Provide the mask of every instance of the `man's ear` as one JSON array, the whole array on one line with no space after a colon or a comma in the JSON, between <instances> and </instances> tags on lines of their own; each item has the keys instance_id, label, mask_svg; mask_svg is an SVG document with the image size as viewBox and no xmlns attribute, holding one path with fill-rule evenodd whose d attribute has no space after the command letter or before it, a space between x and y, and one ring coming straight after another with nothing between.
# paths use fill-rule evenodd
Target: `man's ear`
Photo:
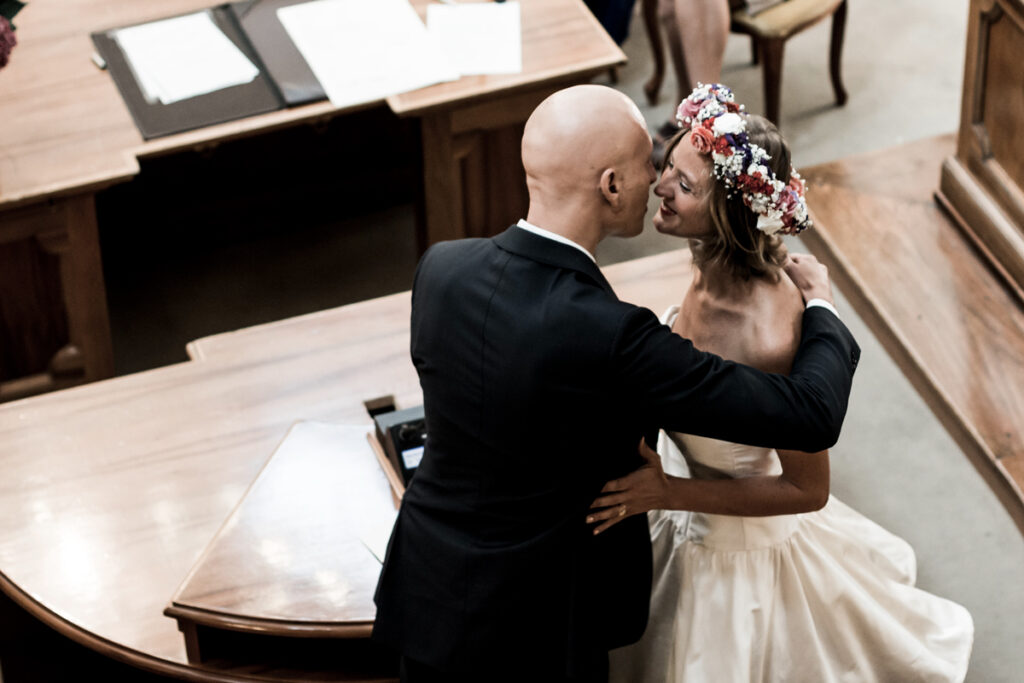
<instances>
[{"instance_id":1,"label":"man's ear","mask_svg":"<svg viewBox=\"0 0 1024 683\"><path fill-rule=\"evenodd\" d=\"M614 208L618 208L621 198L621 193L618 185L619 180L613 168L606 168L603 172L600 178L600 189L605 201Z\"/></svg>"}]
</instances>

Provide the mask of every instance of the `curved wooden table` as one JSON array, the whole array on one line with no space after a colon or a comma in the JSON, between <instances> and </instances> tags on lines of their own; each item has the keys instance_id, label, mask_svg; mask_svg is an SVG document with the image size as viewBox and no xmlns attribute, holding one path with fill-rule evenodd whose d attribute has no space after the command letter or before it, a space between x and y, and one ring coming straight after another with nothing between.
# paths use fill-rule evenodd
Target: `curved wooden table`
<instances>
[{"instance_id":1,"label":"curved wooden table","mask_svg":"<svg viewBox=\"0 0 1024 683\"><path fill-rule=\"evenodd\" d=\"M294 422L304 420L368 425L363 400L391 393L401 407L422 401L417 379L408 355L409 295L399 294L197 341L190 345L193 361L0 405L0 468L4 472L0 500L0 588L27 611L66 636L108 656L144 669L193 681L263 680L305 676L190 665L175 621L162 614L175 591ZM689 254L684 249L611 266L605 271L621 297L660 311L678 300L689 278Z\"/></svg>"}]
</instances>

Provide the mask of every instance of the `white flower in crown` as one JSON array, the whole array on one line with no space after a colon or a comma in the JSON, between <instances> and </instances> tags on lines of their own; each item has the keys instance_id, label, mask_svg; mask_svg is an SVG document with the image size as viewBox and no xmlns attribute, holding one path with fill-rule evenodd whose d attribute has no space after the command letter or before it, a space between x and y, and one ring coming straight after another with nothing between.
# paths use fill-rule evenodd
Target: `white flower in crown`
<instances>
[{"instance_id":1,"label":"white flower in crown","mask_svg":"<svg viewBox=\"0 0 1024 683\"><path fill-rule=\"evenodd\" d=\"M739 114L726 112L721 114L717 117L712 125L712 132L717 136L728 134L737 134L742 133L745 129L745 122Z\"/></svg>"},{"instance_id":2,"label":"white flower in crown","mask_svg":"<svg viewBox=\"0 0 1024 683\"><path fill-rule=\"evenodd\" d=\"M756 173L760 173L762 177L769 177L770 171L767 166L757 162L752 162L748 167L746 171L747 174L752 176L756 174Z\"/></svg>"},{"instance_id":3,"label":"white flower in crown","mask_svg":"<svg viewBox=\"0 0 1024 683\"><path fill-rule=\"evenodd\" d=\"M756 224L757 229L769 235L774 235L782 229L783 223L780 216L771 216L761 214L763 215L758 215L757 226Z\"/></svg>"},{"instance_id":4,"label":"white flower in crown","mask_svg":"<svg viewBox=\"0 0 1024 683\"><path fill-rule=\"evenodd\" d=\"M733 185L735 177L742 173L743 169L743 159L741 155L735 154L725 155L714 151L713 156L714 167L716 177L723 180L728 188Z\"/></svg>"}]
</instances>

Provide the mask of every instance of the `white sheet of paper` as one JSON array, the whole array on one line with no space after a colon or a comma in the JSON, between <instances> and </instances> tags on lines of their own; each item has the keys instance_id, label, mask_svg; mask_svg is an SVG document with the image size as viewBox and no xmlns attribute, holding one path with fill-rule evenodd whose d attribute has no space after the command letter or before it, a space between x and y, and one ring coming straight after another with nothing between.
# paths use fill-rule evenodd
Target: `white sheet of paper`
<instances>
[{"instance_id":1,"label":"white sheet of paper","mask_svg":"<svg viewBox=\"0 0 1024 683\"><path fill-rule=\"evenodd\" d=\"M333 519L345 526L379 562L383 562L391 532L397 515L388 480L367 440L368 426L334 424L315 421L301 421L294 424L275 452L270 466L279 467L285 462L301 462L306 469L302 470L291 464L288 469L291 477L269 476L264 485L264 496L269 491L284 504L290 505L289 515L307 517L312 520ZM316 524L312 522L298 533L316 533Z\"/></svg>"},{"instance_id":2,"label":"white sheet of paper","mask_svg":"<svg viewBox=\"0 0 1024 683\"><path fill-rule=\"evenodd\" d=\"M232 86L251 82L259 73L258 69L214 23L208 11L205 11L118 30L113 35L121 47L147 99L168 104Z\"/></svg>"},{"instance_id":3,"label":"white sheet of paper","mask_svg":"<svg viewBox=\"0 0 1024 683\"><path fill-rule=\"evenodd\" d=\"M428 34L421 20L407 0L317 0L277 9L277 16L334 105L340 107L383 99L388 96L445 81L455 80L460 76Z\"/></svg>"},{"instance_id":4,"label":"white sheet of paper","mask_svg":"<svg viewBox=\"0 0 1024 683\"><path fill-rule=\"evenodd\" d=\"M462 75L472 75L518 73L522 71L521 13L518 1L501 3L482 3L447 5L429 5L427 11L427 27L443 51Z\"/></svg>"}]
</instances>

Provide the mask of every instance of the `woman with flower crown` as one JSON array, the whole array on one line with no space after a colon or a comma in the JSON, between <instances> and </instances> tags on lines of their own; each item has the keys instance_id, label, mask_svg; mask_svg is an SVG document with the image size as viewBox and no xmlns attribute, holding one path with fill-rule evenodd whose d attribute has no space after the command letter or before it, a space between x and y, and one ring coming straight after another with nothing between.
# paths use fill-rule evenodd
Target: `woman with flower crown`
<instances>
[{"instance_id":1,"label":"woman with flower crown","mask_svg":"<svg viewBox=\"0 0 1024 683\"><path fill-rule=\"evenodd\" d=\"M829 495L828 452L812 454L751 447L683 434L661 434L657 454L647 450L647 466L605 486L589 518L597 534L629 515L648 511L655 558L649 624L641 642L611 653L611 681L726 683L745 681L785 683L963 681L973 641L973 621L964 607L915 588L916 559L909 545ZM653 222L660 232L690 239L695 275L680 305L666 312L663 322L701 348L766 371L789 373L800 339L803 304L798 288L781 271L788 256L779 235L796 233L810 226L802 179L791 169L789 148L773 124L761 117L745 114L725 85L700 85L679 107L677 117L682 128L667 144L664 169L654 192L663 200Z\"/></svg>"}]
</instances>

